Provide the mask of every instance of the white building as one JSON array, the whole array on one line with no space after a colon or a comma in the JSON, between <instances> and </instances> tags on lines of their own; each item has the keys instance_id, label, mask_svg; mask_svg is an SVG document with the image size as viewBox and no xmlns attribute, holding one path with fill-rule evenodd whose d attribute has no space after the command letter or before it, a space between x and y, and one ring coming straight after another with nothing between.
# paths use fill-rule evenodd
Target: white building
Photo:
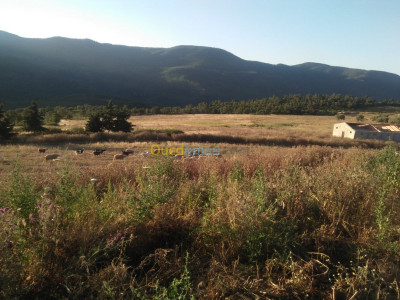
<instances>
[{"instance_id":1,"label":"white building","mask_svg":"<svg viewBox=\"0 0 400 300\"><path fill-rule=\"evenodd\" d=\"M333 131L333 136L345 138L356 139L372 139L389 141L389 140L393 141L400 142L400 127L395 125L378 125L355 123L348 123L345 122L341 123L334 124Z\"/></svg>"}]
</instances>

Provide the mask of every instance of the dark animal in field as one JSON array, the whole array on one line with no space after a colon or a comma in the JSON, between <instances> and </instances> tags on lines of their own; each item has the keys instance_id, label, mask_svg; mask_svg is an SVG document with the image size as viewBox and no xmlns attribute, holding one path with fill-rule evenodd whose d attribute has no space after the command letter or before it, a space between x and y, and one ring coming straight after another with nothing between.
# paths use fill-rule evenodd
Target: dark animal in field
<instances>
[{"instance_id":1,"label":"dark animal in field","mask_svg":"<svg viewBox=\"0 0 400 300\"><path fill-rule=\"evenodd\" d=\"M94 155L97 156L101 154L107 150L104 149L95 149L93 152Z\"/></svg>"},{"instance_id":2,"label":"dark animal in field","mask_svg":"<svg viewBox=\"0 0 400 300\"><path fill-rule=\"evenodd\" d=\"M38 152L41 153L45 153L46 152L46 148L38 148Z\"/></svg>"},{"instance_id":3,"label":"dark animal in field","mask_svg":"<svg viewBox=\"0 0 400 300\"><path fill-rule=\"evenodd\" d=\"M134 150L132 149L124 149L126 150L122 150L122 154L127 155L129 155L134 154Z\"/></svg>"},{"instance_id":4,"label":"dark animal in field","mask_svg":"<svg viewBox=\"0 0 400 300\"><path fill-rule=\"evenodd\" d=\"M82 154L84 151L84 149L79 149L75 150L75 152L78 156L78 154Z\"/></svg>"}]
</instances>

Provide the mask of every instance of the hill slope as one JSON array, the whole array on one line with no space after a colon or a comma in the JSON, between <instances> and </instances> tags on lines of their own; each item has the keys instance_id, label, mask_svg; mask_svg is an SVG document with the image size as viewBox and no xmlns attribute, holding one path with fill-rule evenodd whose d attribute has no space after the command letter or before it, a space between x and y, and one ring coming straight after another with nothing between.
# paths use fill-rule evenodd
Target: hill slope
<instances>
[{"instance_id":1,"label":"hill slope","mask_svg":"<svg viewBox=\"0 0 400 300\"><path fill-rule=\"evenodd\" d=\"M170 48L154 48L132 47L98 43L91 40L80 40L57 37L45 39L34 39L22 38L0 30L0 99L8 108L27 106L33 98L41 105L52 105L103 104L105 99L112 98L119 104L133 104L138 103L164 106L183 105L204 101L260 98L275 95L279 96L292 93L318 93L329 94L333 93L350 94L356 96L369 96L379 99L391 98L400 99L400 76L391 73L343 68L314 63L307 63L293 66L269 64L243 60L224 50L213 48L193 46L181 46Z\"/></svg>"}]
</instances>

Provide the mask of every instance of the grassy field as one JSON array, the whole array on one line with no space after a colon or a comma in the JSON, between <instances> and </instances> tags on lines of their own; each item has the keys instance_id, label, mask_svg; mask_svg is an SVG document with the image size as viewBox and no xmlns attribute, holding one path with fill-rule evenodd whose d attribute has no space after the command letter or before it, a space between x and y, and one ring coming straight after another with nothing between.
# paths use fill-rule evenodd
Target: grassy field
<instances>
[{"instance_id":1,"label":"grassy field","mask_svg":"<svg viewBox=\"0 0 400 300\"><path fill-rule=\"evenodd\" d=\"M0 298L58 299L63 298L130 299L397 299L400 295L399 285L400 231L400 162L396 144L347 141L330 137L335 118L309 116L191 115L175 116L142 116L132 118L139 134L125 135L118 134L33 136L17 139L12 143L0 146L0 290ZM140 153L148 151L153 143L171 147L180 145L218 147L224 156L182 160L169 157L143 157ZM294 145L276 146L255 142L262 138L305 142ZM113 160L113 156L127 147L139 151L123 160ZM57 161L46 161L43 156L49 153L58 153L62 156ZM229 143L228 137L239 137L248 144ZM103 155L94 156L91 151L99 148L107 150ZM168 134L159 130L176 129L185 133ZM64 128L81 126L84 122L75 121ZM192 140L218 136L213 142ZM46 154L37 153L38 146L47 146ZM85 148L83 155L76 155L73 149Z\"/></svg>"},{"instance_id":2,"label":"grassy field","mask_svg":"<svg viewBox=\"0 0 400 300\"><path fill-rule=\"evenodd\" d=\"M255 115L233 114L222 115L204 114L189 114L187 115L160 115L138 116L131 117L129 121L136 125L134 130L159 129L178 129L189 134L196 133L219 135L228 135L246 137L274 137L283 135L291 137L300 137L327 138L331 136L334 123L340 122L333 116L310 116L288 115ZM70 129L76 127L84 127L85 120L62 120L60 123L62 129ZM356 118L348 115L346 121L352 122L356 122Z\"/></svg>"}]
</instances>

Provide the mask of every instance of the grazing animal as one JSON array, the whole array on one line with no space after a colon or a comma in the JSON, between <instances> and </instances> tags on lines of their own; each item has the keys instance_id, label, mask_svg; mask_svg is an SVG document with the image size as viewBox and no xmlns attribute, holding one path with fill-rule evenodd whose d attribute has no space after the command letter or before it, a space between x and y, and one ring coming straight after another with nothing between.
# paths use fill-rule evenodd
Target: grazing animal
<instances>
[{"instance_id":1,"label":"grazing animal","mask_svg":"<svg viewBox=\"0 0 400 300\"><path fill-rule=\"evenodd\" d=\"M124 149L126 150L122 150L122 154L127 155L129 155L134 154L134 150L132 149Z\"/></svg>"},{"instance_id":2,"label":"grazing animal","mask_svg":"<svg viewBox=\"0 0 400 300\"><path fill-rule=\"evenodd\" d=\"M123 154L115 154L113 158L113 160L121 160L127 157L127 155Z\"/></svg>"},{"instance_id":3,"label":"grazing animal","mask_svg":"<svg viewBox=\"0 0 400 300\"><path fill-rule=\"evenodd\" d=\"M45 153L47 149L45 148L38 148L38 152L41 153Z\"/></svg>"},{"instance_id":4,"label":"grazing animal","mask_svg":"<svg viewBox=\"0 0 400 300\"><path fill-rule=\"evenodd\" d=\"M124 152L128 153L128 155L136 153L135 152L135 150L133 149L126 149L122 152Z\"/></svg>"},{"instance_id":5,"label":"grazing animal","mask_svg":"<svg viewBox=\"0 0 400 300\"><path fill-rule=\"evenodd\" d=\"M95 149L93 152L94 156L95 154L96 156L101 154L107 150L103 149Z\"/></svg>"},{"instance_id":6,"label":"grazing animal","mask_svg":"<svg viewBox=\"0 0 400 300\"><path fill-rule=\"evenodd\" d=\"M76 151L75 149L75 154L78 154L76 155L81 154L84 152L84 149L77 149Z\"/></svg>"},{"instance_id":7,"label":"grazing animal","mask_svg":"<svg viewBox=\"0 0 400 300\"><path fill-rule=\"evenodd\" d=\"M59 158L61 155L62 154L49 154L45 156L46 161L50 160L54 160Z\"/></svg>"}]
</instances>

